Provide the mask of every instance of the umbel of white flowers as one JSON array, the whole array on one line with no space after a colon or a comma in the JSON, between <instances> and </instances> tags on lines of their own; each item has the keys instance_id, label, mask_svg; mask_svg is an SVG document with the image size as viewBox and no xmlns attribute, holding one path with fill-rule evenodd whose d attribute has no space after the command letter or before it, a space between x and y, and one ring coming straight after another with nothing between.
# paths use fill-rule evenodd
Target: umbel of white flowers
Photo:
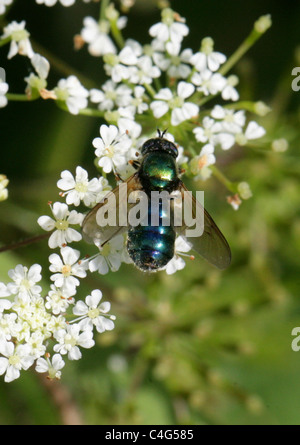
<instances>
[{"instance_id":1,"label":"umbel of white flowers","mask_svg":"<svg viewBox=\"0 0 300 445\"><path fill-rule=\"evenodd\" d=\"M7 59L20 55L31 59L32 71L26 78L25 94L14 94L9 91L9 77L0 80L0 107L8 107L10 101L54 100L58 106L70 113L99 117L107 123L100 125L99 134L92 142L95 152L95 164L102 175L89 179L87 171L79 165L74 173L64 169L57 183L63 202L57 201L50 205L51 216L42 215L38 220L40 227L50 234L48 242L50 248L59 250L49 255L50 284L45 290L40 286L42 269L38 263L28 267L20 264L8 272L8 283L0 283L0 373L8 383L19 377L21 371L33 366L39 372L47 372L50 378L59 378L66 359L77 360L82 357L82 349L94 347L94 333L113 329L115 318L110 312L110 303L102 301L102 292L96 289L83 299L75 300L80 288L80 281L86 277L88 271L103 274L118 270L123 262L130 262L123 234L114 238L88 259L70 244L81 241L80 225L86 212L102 199L112 187L106 176L109 172L126 179L133 171L130 161L138 159L143 142L154 135L156 127L170 129L164 136L178 145L177 165L196 178L207 179L216 169L216 159L223 150L229 150L236 144L243 146L265 135L265 129L254 120L246 118L248 111L263 115L270 110L263 102L249 103L244 107L239 103L238 78L234 75L225 76L237 57L228 58L214 49L212 38L203 38L199 52L195 52L190 48L182 48L182 43L189 30L184 18L169 8L163 9L161 21L150 27L150 44L144 45L133 39L124 40L121 32L128 20L121 16L112 3L105 1L99 22L91 17L84 17L82 30L75 40L79 48L86 43L91 57L102 57L107 78L103 85L90 90L84 87L75 75L60 80L53 87L48 86L49 61L41 55L34 53L25 21L13 21L4 27L0 40L0 46L8 45ZM192 246L179 236L175 243L175 256L166 266L166 273L171 274L185 267L184 258ZM271 25L270 16L263 16L255 24L254 29L243 44L239 54L251 46L254 42ZM236 184L227 180L236 193L229 201L237 209L241 201L251 196L249 185L244 181ZM72 6L76 0L36 0L36 4ZM7 199L7 177L0 175L0 200ZM0 14L4 14L13 0L0 0ZM217 96L221 103L209 108L209 100ZM183 141L189 139L189 147L183 147ZM146 134L142 127L154 130Z\"/></svg>"}]
</instances>

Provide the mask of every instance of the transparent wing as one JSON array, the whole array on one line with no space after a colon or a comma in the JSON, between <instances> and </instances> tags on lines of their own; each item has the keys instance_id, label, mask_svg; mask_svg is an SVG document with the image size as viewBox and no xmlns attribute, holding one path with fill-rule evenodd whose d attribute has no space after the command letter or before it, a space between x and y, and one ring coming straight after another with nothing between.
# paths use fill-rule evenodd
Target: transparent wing
<instances>
[{"instance_id":1,"label":"transparent wing","mask_svg":"<svg viewBox=\"0 0 300 445\"><path fill-rule=\"evenodd\" d=\"M231 253L230 248L225 238L209 214L188 190L182 182L180 183L179 189L181 193L183 203L182 208L183 210L185 204L187 209L191 212L193 219L195 219L201 228L202 235L195 237L191 237L185 236L189 229L184 223L180 226L175 226L174 228L179 235L183 236L193 245L193 249L210 263L221 269L225 269L230 265L231 259Z\"/></svg>"},{"instance_id":2,"label":"transparent wing","mask_svg":"<svg viewBox=\"0 0 300 445\"><path fill-rule=\"evenodd\" d=\"M117 235L127 231L127 225L120 225L120 208L123 216L128 216L124 215L122 209L126 209L121 205L125 203L127 206L127 211L129 211L133 204L128 204L128 195L133 191L142 189L137 173L135 173L126 181L118 186L104 197L101 202L96 205L86 216L82 224L83 238L89 243L95 243L99 247L101 247ZM99 214L98 212L102 207L111 202L113 207L109 210L116 215L115 225L109 225L103 226L99 225Z\"/></svg>"}]
</instances>

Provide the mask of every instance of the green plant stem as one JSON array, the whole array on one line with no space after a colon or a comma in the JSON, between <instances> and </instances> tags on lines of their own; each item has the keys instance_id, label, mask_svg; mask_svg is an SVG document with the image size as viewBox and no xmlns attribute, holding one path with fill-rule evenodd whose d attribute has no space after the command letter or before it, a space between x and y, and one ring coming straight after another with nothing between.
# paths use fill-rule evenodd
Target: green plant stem
<instances>
[{"instance_id":1,"label":"green plant stem","mask_svg":"<svg viewBox=\"0 0 300 445\"><path fill-rule=\"evenodd\" d=\"M145 83L144 85L143 83L143 85L152 98L154 98L154 97L156 93L156 92L151 85Z\"/></svg>"},{"instance_id":2,"label":"green plant stem","mask_svg":"<svg viewBox=\"0 0 300 445\"><path fill-rule=\"evenodd\" d=\"M10 35L9 37L5 38L6 39L1 39L0 42L0 47L6 45L8 43L10 43L11 39Z\"/></svg>"},{"instance_id":3,"label":"green plant stem","mask_svg":"<svg viewBox=\"0 0 300 445\"><path fill-rule=\"evenodd\" d=\"M117 22L116 21L112 21L110 22L111 28L111 32L114 38L114 39L121 50L124 46L124 40L122 34L117 26Z\"/></svg>"},{"instance_id":4,"label":"green plant stem","mask_svg":"<svg viewBox=\"0 0 300 445\"><path fill-rule=\"evenodd\" d=\"M18 94L12 93L8 93L7 92L6 97L8 100L9 101L15 101L28 102L36 100L40 97L39 96L35 97L30 97L25 94Z\"/></svg>"},{"instance_id":5,"label":"green plant stem","mask_svg":"<svg viewBox=\"0 0 300 445\"><path fill-rule=\"evenodd\" d=\"M19 242L14 243L9 245L6 245L2 247L0 247L0 253L7 251L16 249L33 243L38 242L42 240L47 239L50 235L52 233L43 233L43 234L35 236L35 237L28 238Z\"/></svg>"},{"instance_id":6,"label":"green plant stem","mask_svg":"<svg viewBox=\"0 0 300 445\"><path fill-rule=\"evenodd\" d=\"M264 34L259 32L254 29L252 29L252 30L248 36L237 49L229 58L225 64L220 68L219 73L223 75L225 75L237 62L253 45L253 44Z\"/></svg>"},{"instance_id":7,"label":"green plant stem","mask_svg":"<svg viewBox=\"0 0 300 445\"><path fill-rule=\"evenodd\" d=\"M106 9L108 6L110 2L110 0L101 0L100 5L100 14L99 21L104 20L106 20Z\"/></svg>"},{"instance_id":8,"label":"green plant stem","mask_svg":"<svg viewBox=\"0 0 300 445\"><path fill-rule=\"evenodd\" d=\"M50 62L51 68L54 68L58 72L66 76L75 75L86 88L94 88L96 85L94 81L87 77L82 74L82 73L75 69L63 60L58 57L37 42L31 38L31 40L34 50L44 56Z\"/></svg>"},{"instance_id":9,"label":"green plant stem","mask_svg":"<svg viewBox=\"0 0 300 445\"><path fill-rule=\"evenodd\" d=\"M215 165L210 166L210 167L215 177L230 191L234 193L236 193L237 192L236 185L227 178L226 177Z\"/></svg>"}]
</instances>

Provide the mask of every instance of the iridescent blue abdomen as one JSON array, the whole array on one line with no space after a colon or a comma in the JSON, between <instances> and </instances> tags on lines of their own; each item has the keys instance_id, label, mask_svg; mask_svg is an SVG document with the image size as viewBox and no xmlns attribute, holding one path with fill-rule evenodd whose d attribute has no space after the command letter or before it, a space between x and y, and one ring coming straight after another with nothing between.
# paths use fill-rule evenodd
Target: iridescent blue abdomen
<instances>
[{"instance_id":1,"label":"iridescent blue abdomen","mask_svg":"<svg viewBox=\"0 0 300 445\"><path fill-rule=\"evenodd\" d=\"M152 226L151 223L151 203L149 198L148 213L148 225L145 226L141 225L134 227L130 227L128 231L127 244L127 249L130 256L138 268L144 271L154 271L162 268L172 259L174 255L175 231L171 225L163 225L164 210L161 201L159 204L158 213L159 211L158 225Z\"/></svg>"}]
</instances>

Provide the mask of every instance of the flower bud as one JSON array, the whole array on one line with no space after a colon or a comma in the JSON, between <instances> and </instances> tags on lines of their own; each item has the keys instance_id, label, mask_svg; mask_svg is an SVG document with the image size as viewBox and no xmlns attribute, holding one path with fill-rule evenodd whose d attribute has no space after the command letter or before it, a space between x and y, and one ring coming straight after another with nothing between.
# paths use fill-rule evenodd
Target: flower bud
<instances>
[{"instance_id":1,"label":"flower bud","mask_svg":"<svg viewBox=\"0 0 300 445\"><path fill-rule=\"evenodd\" d=\"M254 24L254 28L257 32L262 34L262 33L266 32L271 26L272 24L271 15L269 14L268 14L261 16Z\"/></svg>"}]
</instances>

